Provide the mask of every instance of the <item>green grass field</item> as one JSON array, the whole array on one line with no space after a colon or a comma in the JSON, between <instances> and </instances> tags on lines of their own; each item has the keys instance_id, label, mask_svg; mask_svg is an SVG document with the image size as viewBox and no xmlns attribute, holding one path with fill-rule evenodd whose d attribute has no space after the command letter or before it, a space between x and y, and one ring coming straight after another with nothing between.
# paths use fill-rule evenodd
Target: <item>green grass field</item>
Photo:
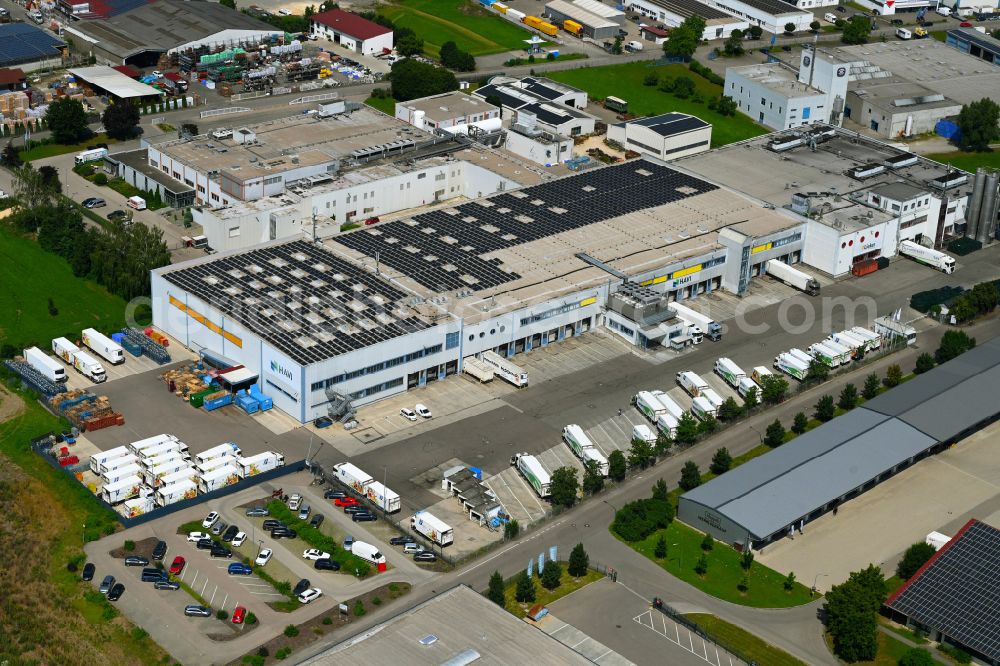
<instances>
[{"instance_id":1,"label":"green grass field","mask_svg":"<svg viewBox=\"0 0 1000 666\"><path fill-rule=\"evenodd\" d=\"M106 134L100 134L94 136L87 140L78 144L66 145L54 143L39 145L27 151L20 152L20 159L24 162L29 162L34 160L41 159L64 154L81 152L99 143L115 143L114 139L109 139Z\"/></svg>"},{"instance_id":2,"label":"green grass field","mask_svg":"<svg viewBox=\"0 0 1000 666\"><path fill-rule=\"evenodd\" d=\"M523 49L525 40L531 37L530 33L470 0L400 0L394 3L379 6L379 13L388 17L398 26L411 28L424 42L424 50L429 56L438 57L440 46L448 41L454 41L459 48L477 56Z\"/></svg>"},{"instance_id":3,"label":"green grass field","mask_svg":"<svg viewBox=\"0 0 1000 666\"><path fill-rule=\"evenodd\" d=\"M722 88L693 73L685 65L670 65L651 68L648 62L636 62L624 64L547 73L548 77L585 90L594 101L600 103L606 97L610 95L625 99L629 104L629 112L637 116L647 116L673 112L689 113L713 124L712 146L715 147L765 134L769 131L738 112L735 116L723 116L707 108L707 101L722 94ZM686 75L694 81L697 90L705 100L701 103L676 98L673 94L663 92L654 87L643 85L643 80L650 71L655 71L662 79Z\"/></svg>"},{"instance_id":4,"label":"green grass field","mask_svg":"<svg viewBox=\"0 0 1000 666\"><path fill-rule=\"evenodd\" d=\"M685 617L697 624L712 638L723 646L738 652L741 656L755 660L758 664L772 666L805 666L804 662L773 646L741 628L709 614L690 614Z\"/></svg>"},{"instance_id":5,"label":"green grass field","mask_svg":"<svg viewBox=\"0 0 1000 666\"><path fill-rule=\"evenodd\" d=\"M875 659L871 661L855 662L854 666L896 666L898 662L910 648L907 644L893 638L880 631L877 634L877 642L878 646ZM832 639L827 632L823 637L832 654L833 650Z\"/></svg>"},{"instance_id":6,"label":"green grass field","mask_svg":"<svg viewBox=\"0 0 1000 666\"><path fill-rule=\"evenodd\" d=\"M395 99L391 97L378 98L373 96L365 99L365 104L366 104L390 116L394 116L395 110Z\"/></svg>"},{"instance_id":7,"label":"green grass field","mask_svg":"<svg viewBox=\"0 0 1000 666\"><path fill-rule=\"evenodd\" d=\"M551 591L541 586L538 575L533 575L532 580L535 584L536 598L534 602L522 604L516 601L516 576L505 582L505 589L506 609L518 618L522 618L526 616L528 610L536 604L547 605L605 576L599 572L588 568L586 577L574 578L567 572L567 562L561 562L562 568L561 586Z\"/></svg>"},{"instance_id":8,"label":"green grass field","mask_svg":"<svg viewBox=\"0 0 1000 666\"><path fill-rule=\"evenodd\" d=\"M946 153L930 154L925 156L930 159L959 168L968 172L975 173L978 167L987 167L995 169L1000 169L1000 150L995 150L991 152L971 153L957 151Z\"/></svg>"},{"instance_id":9,"label":"green grass field","mask_svg":"<svg viewBox=\"0 0 1000 666\"><path fill-rule=\"evenodd\" d=\"M0 338L20 351L24 346L36 345L48 350L52 337L69 336L75 340L83 328L92 327L108 332L124 324L125 301L110 294L96 283L76 278L65 260L43 250L32 240L18 235L6 225L0 223L0 284L4 285L0 292ZM59 313L52 317L48 309L49 297Z\"/></svg>"}]
</instances>

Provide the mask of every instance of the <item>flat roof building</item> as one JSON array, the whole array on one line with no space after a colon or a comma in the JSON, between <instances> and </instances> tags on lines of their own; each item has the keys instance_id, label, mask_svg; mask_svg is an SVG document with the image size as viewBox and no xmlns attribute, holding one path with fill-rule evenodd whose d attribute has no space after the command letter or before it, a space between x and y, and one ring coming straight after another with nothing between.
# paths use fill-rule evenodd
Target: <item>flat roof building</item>
<instances>
[{"instance_id":1,"label":"flat roof building","mask_svg":"<svg viewBox=\"0 0 1000 666\"><path fill-rule=\"evenodd\" d=\"M699 16L707 22L701 39L707 40L728 38L735 29L746 31L750 26L750 21L745 17L736 17L717 8L704 3L699 0L629 0L626 5L629 10L670 27L677 27L689 16Z\"/></svg>"},{"instance_id":2,"label":"flat roof building","mask_svg":"<svg viewBox=\"0 0 1000 666\"><path fill-rule=\"evenodd\" d=\"M527 114L533 115L538 126L553 134L573 137L594 133L598 118L581 110L587 106L587 96L585 92L547 79L528 77L519 80L501 76L497 76L475 90L472 94L482 99L493 98L500 100L503 119L513 122L525 122L517 119Z\"/></svg>"},{"instance_id":3,"label":"flat roof building","mask_svg":"<svg viewBox=\"0 0 1000 666\"><path fill-rule=\"evenodd\" d=\"M723 94L735 100L739 111L759 123L775 130L782 130L818 122L829 123L834 109L834 104L831 96L816 86L800 81L798 75L781 63L766 63L727 68Z\"/></svg>"},{"instance_id":4,"label":"flat roof building","mask_svg":"<svg viewBox=\"0 0 1000 666\"><path fill-rule=\"evenodd\" d=\"M0 67L9 67L16 66L25 71L33 71L40 68L61 66L68 50L67 44L51 33L37 26L25 23L0 23Z\"/></svg>"},{"instance_id":5,"label":"flat roof building","mask_svg":"<svg viewBox=\"0 0 1000 666\"><path fill-rule=\"evenodd\" d=\"M796 438L793 442L748 462L680 496L678 518L726 543L759 549L796 531L802 533L805 524L836 508L925 457L942 450L1000 417L1000 406L994 398L994 387L1000 384L1000 338L995 338L869 401L860 407Z\"/></svg>"},{"instance_id":6,"label":"flat roof building","mask_svg":"<svg viewBox=\"0 0 1000 666\"><path fill-rule=\"evenodd\" d=\"M567 20L575 22L580 25L580 35L602 40L617 37L621 24L609 18L592 13L580 5L568 0L551 0L545 4L545 15L561 27Z\"/></svg>"},{"instance_id":7,"label":"flat roof building","mask_svg":"<svg viewBox=\"0 0 1000 666\"><path fill-rule=\"evenodd\" d=\"M348 49L366 55L376 55L393 50L393 33L391 29L347 11L335 8L309 17L311 34L320 37L325 38Z\"/></svg>"},{"instance_id":8,"label":"flat roof building","mask_svg":"<svg viewBox=\"0 0 1000 666\"><path fill-rule=\"evenodd\" d=\"M500 109L479 97L471 96L459 90L446 93L395 103L395 117L420 129L427 130L442 129L455 133L466 133L468 127L472 125L488 130L500 129L501 117Z\"/></svg>"},{"instance_id":9,"label":"flat roof building","mask_svg":"<svg viewBox=\"0 0 1000 666\"><path fill-rule=\"evenodd\" d=\"M616 142L624 148L665 160L677 159L709 150L711 142L712 125L698 118L684 113L669 113L615 124L608 127L608 139Z\"/></svg>"},{"instance_id":10,"label":"flat roof building","mask_svg":"<svg viewBox=\"0 0 1000 666\"><path fill-rule=\"evenodd\" d=\"M1000 65L1000 40L971 28L955 28L947 31L945 43L950 46L990 64Z\"/></svg>"},{"instance_id":11,"label":"flat roof building","mask_svg":"<svg viewBox=\"0 0 1000 666\"><path fill-rule=\"evenodd\" d=\"M98 94L106 94L116 99L123 100L153 100L158 99L163 95L160 91L153 87L135 80L109 66L101 65L68 69L69 73L92 88Z\"/></svg>"},{"instance_id":12,"label":"flat roof building","mask_svg":"<svg viewBox=\"0 0 1000 666\"><path fill-rule=\"evenodd\" d=\"M824 6L837 3L831 0L797 0L796 5L780 0L704 0L705 4L747 21L752 25L757 25L769 32L776 34L783 34L785 24L792 23L797 31L809 29L809 25L815 18L812 12L802 8Z\"/></svg>"}]
</instances>

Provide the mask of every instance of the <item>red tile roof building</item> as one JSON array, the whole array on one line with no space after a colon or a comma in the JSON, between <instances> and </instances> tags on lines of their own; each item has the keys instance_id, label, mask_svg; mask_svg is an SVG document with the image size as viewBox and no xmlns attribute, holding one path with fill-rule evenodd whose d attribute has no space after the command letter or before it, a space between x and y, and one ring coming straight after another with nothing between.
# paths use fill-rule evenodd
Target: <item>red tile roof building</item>
<instances>
[{"instance_id":1,"label":"red tile roof building","mask_svg":"<svg viewBox=\"0 0 1000 666\"><path fill-rule=\"evenodd\" d=\"M391 29L352 13L339 9L334 9L310 16L311 32L319 37L324 37L348 49L365 54L380 54L386 49L391 50L393 46L393 33Z\"/></svg>"}]
</instances>

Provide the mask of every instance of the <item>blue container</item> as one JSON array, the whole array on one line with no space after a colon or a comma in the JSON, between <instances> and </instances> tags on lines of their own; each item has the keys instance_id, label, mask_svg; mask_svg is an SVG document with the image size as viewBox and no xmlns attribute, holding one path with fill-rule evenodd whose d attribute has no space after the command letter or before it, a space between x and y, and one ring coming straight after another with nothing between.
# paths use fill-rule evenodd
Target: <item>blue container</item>
<instances>
[{"instance_id":1,"label":"blue container","mask_svg":"<svg viewBox=\"0 0 1000 666\"><path fill-rule=\"evenodd\" d=\"M483 476L482 475L482 470L478 468L469 466L471 467L467 468L473 473L478 480L482 480Z\"/></svg>"},{"instance_id":2,"label":"blue container","mask_svg":"<svg viewBox=\"0 0 1000 666\"><path fill-rule=\"evenodd\" d=\"M203 405L206 411L211 411L233 403L233 397L230 393L212 400L206 400Z\"/></svg>"},{"instance_id":3,"label":"blue container","mask_svg":"<svg viewBox=\"0 0 1000 666\"><path fill-rule=\"evenodd\" d=\"M254 414L260 410L260 405L258 401L251 396L246 394L239 394L236 399L236 404L248 414Z\"/></svg>"},{"instance_id":4,"label":"blue container","mask_svg":"<svg viewBox=\"0 0 1000 666\"><path fill-rule=\"evenodd\" d=\"M136 357L142 356L142 347L133 341L128 339L123 337L123 339L119 343L122 347L132 355Z\"/></svg>"},{"instance_id":5,"label":"blue container","mask_svg":"<svg viewBox=\"0 0 1000 666\"><path fill-rule=\"evenodd\" d=\"M112 333L111 337L114 342L121 345L125 337L123 333L117 332L119 333Z\"/></svg>"}]
</instances>

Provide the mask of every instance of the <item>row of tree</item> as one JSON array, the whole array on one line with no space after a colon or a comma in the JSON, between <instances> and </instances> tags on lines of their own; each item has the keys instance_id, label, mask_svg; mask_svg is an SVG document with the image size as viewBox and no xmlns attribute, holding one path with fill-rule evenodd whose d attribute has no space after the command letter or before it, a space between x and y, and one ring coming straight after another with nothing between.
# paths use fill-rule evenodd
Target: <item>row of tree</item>
<instances>
[{"instance_id":1,"label":"row of tree","mask_svg":"<svg viewBox=\"0 0 1000 666\"><path fill-rule=\"evenodd\" d=\"M76 144L89 138L94 135L89 128L87 114L80 102L68 97L61 97L50 104L45 117L46 123L55 142L67 145ZM136 105L128 101L119 101L108 106L101 117L105 130L109 137L120 140L125 140L134 137L140 120L140 112Z\"/></svg>"},{"instance_id":2,"label":"row of tree","mask_svg":"<svg viewBox=\"0 0 1000 666\"><path fill-rule=\"evenodd\" d=\"M984 282L976 285L970 290L964 293L953 300L948 310L950 315L958 322L966 322L991 312L1000 304L1000 293L995 282ZM931 307L930 311L935 314L939 314L942 308L937 305Z\"/></svg>"},{"instance_id":3,"label":"row of tree","mask_svg":"<svg viewBox=\"0 0 1000 666\"><path fill-rule=\"evenodd\" d=\"M586 552L582 543L578 543L572 550L567 565L567 572L571 577L580 578L586 575L589 568L589 556ZM515 585L515 601L522 603L533 603L536 598L537 589L534 581L524 569L517 575ZM539 575L539 582L546 590L554 590L559 588L562 583L562 565L557 561L547 561ZM501 607L506 608L505 582L499 571L494 571L489 580L486 597Z\"/></svg>"}]
</instances>

